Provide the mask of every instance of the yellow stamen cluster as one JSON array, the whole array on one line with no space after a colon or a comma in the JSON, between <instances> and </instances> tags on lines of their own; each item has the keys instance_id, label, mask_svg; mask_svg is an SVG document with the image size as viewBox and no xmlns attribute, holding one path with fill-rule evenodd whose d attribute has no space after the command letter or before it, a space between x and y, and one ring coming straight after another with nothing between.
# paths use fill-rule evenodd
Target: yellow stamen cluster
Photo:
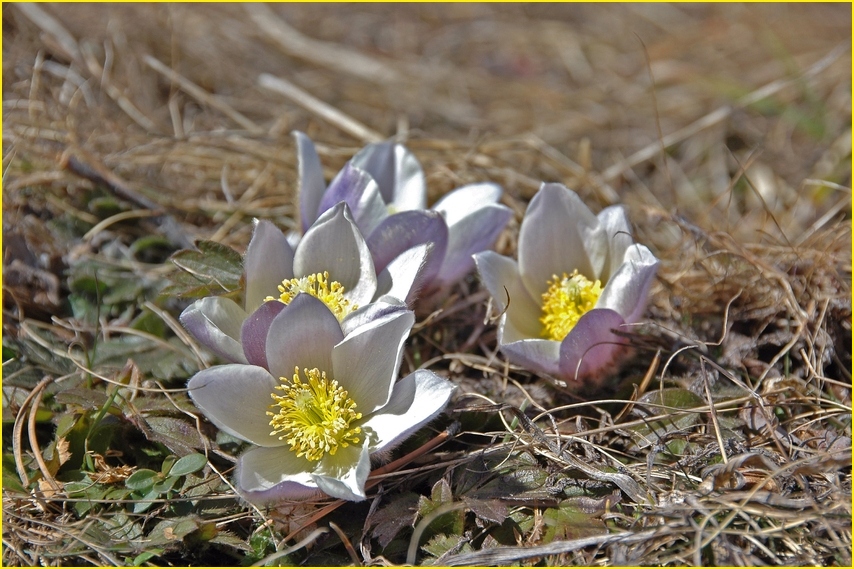
<instances>
[{"instance_id":1,"label":"yellow stamen cluster","mask_svg":"<svg viewBox=\"0 0 854 569\"><path fill-rule=\"evenodd\" d=\"M350 428L352 422L361 419L362 414L355 411L356 403L348 396L348 392L338 385L337 381L327 379L326 373L315 368L303 370L307 383L299 378L299 367L295 371L292 381L281 378L282 384L275 388L285 395L270 394L276 402L270 408L279 407L279 412L268 411L267 415L272 417L270 424L274 429L270 434L289 443L291 450L311 461L319 461L326 453L334 455L338 450L360 442L361 427Z\"/></svg>"},{"instance_id":2,"label":"yellow stamen cluster","mask_svg":"<svg viewBox=\"0 0 854 569\"><path fill-rule=\"evenodd\" d=\"M307 293L322 301L335 315L339 321L358 308L357 304L353 306L344 296L345 289L338 281L329 281L328 271L283 281L278 287L281 295L277 298L270 296L266 297L265 301L278 300L285 304L289 304L299 292Z\"/></svg>"},{"instance_id":3,"label":"yellow stamen cluster","mask_svg":"<svg viewBox=\"0 0 854 569\"><path fill-rule=\"evenodd\" d=\"M583 315L594 307L602 292L601 282L597 280L593 282L575 270L569 277L565 272L561 278L555 275L548 281L549 287L546 293L542 295L543 300L541 322L544 326L542 333L544 338L557 341L562 341Z\"/></svg>"}]
</instances>

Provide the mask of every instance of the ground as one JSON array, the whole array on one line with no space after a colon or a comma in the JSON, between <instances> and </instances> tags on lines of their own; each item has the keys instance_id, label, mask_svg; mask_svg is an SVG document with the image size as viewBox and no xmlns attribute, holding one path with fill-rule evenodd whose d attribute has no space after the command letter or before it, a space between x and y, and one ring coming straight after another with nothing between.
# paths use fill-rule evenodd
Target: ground
<instances>
[{"instance_id":1,"label":"ground","mask_svg":"<svg viewBox=\"0 0 854 569\"><path fill-rule=\"evenodd\" d=\"M399 5L3 4L3 563L8 566L63 565L437 564L442 565L851 565L851 7L846 4L413 4ZM363 504L330 501L259 510L237 499L229 482L234 459L245 447L207 422L185 394L186 380L215 359L198 348L175 319L193 294L171 256L201 240L205 255L177 254L239 289L239 261L257 217L291 229L296 221L296 160L291 130L306 132L317 144L328 180L365 143L396 136L419 158L426 172L431 203L455 187L474 181L496 181L515 216L495 247L512 257L525 207L543 181L558 181L576 190L594 212L619 202L628 209L635 237L662 261L641 326L631 332L632 358L598 393L566 393L544 378L508 364L497 348L495 311L474 275L429 309L421 306L400 373L426 366L460 386L447 412L398 450Z\"/></svg>"}]
</instances>

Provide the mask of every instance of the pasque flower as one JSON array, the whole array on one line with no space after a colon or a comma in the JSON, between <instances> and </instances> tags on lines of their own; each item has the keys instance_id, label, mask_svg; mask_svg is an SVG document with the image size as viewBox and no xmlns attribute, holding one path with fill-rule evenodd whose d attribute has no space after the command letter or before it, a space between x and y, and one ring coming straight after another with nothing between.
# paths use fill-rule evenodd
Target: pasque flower
<instances>
[{"instance_id":1,"label":"pasque flower","mask_svg":"<svg viewBox=\"0 0 854 569\"><path fill-rule=\"evenodd\" d=\"M241 496L257 504L309 498L321 491L333 497L350 500L365 499L365 483L371 468L371 455L389 450L437 415L445 407L455 386L428 370L419 370L396 382L405 340L414 322L414 314L400 305L359 323L345 334L336 315L324 302L309 294L299 292L289 304L274 312L269 301L242 325L246 363L215 366L199 372L189 380L189 393L198 408L220 429L255 445L238 459L235 481Z\"/></svg>"},{"instance_id":2,"label":"pasque flower","mask_svg":"<svg viewBox=\"0 0 854 569\"><path fill-rule=\"evenodd\" d=\"M303 133L295 132L298 153L300 209L303 232L321 213L342 200L351 207L356 222L366 237L377 269L381 270L404 251L416 245L428 243L433 244L423 275L425 293L455 283L473 269L472 254L491 248L512 216L512 211L498 202L503 192L497 184L480 183L463 186L447 194L430 208L426 209L426 187L424 173L417 159L403 145L388 141L367 145L348 162L327 187L324 182L319 158L311 140Z\"/></svg>"},{"instance_id":3,"label":"pasque flower","mask_svg":"<svg viewBox=\"0 0 854 569\"><path fill-rule=\"evenodd\" d=\"M245 285L243 306L226 297L207 297L194 302L180 316L181 323L203 344L228 362L246 363L241 337L242 326L247 317L265 304L271 304L264 310L279 311L300 292L305 292L324 301L345 324L354 316L373 314L384 306L405 301L418 283L430 245L424 244L407 249L377 272L365 240L354 222L347 203L339 203L318 216L294 250L280 230L268 221L258 221L244 257L244 275ZM378 301L380 306L369 306Z\"/></svg>"},{"instance_id":4,"label":"pasque flower","mask_svg":"<svg viewBox=\"0 0 854 569\"><path fill-rule=\"evenodd\" d=\"M503 313L499 322L498 339L501 351L514 363L566 382L569 389L597 387L626 350L625 338L613 332L639 320L646 305L648 292L659 263L647 247L633 242L624 208L616 206L607 207L596 217L574 192L559 184L543 184L530 203L520 228L518 244L518 262L489 251L475 255L476 265L482 281Z\"/></svg>"}]
</instances>

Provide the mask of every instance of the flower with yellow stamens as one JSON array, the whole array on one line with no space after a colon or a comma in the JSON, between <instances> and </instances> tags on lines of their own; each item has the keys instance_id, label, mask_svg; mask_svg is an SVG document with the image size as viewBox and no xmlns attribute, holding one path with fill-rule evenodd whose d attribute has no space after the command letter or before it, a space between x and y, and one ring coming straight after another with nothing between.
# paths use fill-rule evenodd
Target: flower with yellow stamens
<instances>
[{"instance_id":1,"label":"flower with yellow stamens","mask_svg":"<svg viewBox=\"0 0 854 569\"><path fill-rule=\"evenodd\" d=\"M321 492L340 499L365 500L365 483L371 467L371 456L386 453L442 411L455 387L448 381L427 370L419 370L397 381L404 343L414 322L414 314L401 305L391 306L359 321L345 333L337 317L320 299L301 291L286 305L275 301L264 305L278 307L273 318L251 317L244 323L243 341L254 348L247 350L247 363L215 366L196 373L189 382L189 394L198 408L220 429L255 445L239 457L234 481L241 496L259 505L315 497Z\"/></svg>"},{"instance_id":2,"label":"flower with yellow stamens","mask_svg":"<svg viewBox=\"0 0 854 569\"><path fill-rule=\"evenodd\" d=\"M247 347L242 337L242 328L249 317L270 319L300 292L308 293L324 301L346 328L350 319L369 313L376 308L373 304L402 304L417 286L430 247L424 245L411 248L377 272L366 242L354 221L346 203L339 203L321 215L309 229L295 248L291 247L284 234L268 221L258 221L244 258L244 298L242 306L230 298L218 296L204 298L193 303L181 314L180 321L200 342L228 362L247 363Z\"/></svg>"},{"instance_id":3,"label":"flower with yellow stamens","mask_svg":"<svg viewBox=\"0 0 854 569\"><path fill-rule=\"evenodd\" d=\"M518 262L491 252L480 253L474 256L481 279L502 312L498 333L500 350L514 363L564 382L569 389L597 388L626 351L626 338L614 332L639 320L645 307L649 290L659 262L645 246L633 243L625 210L619 206L607 207L598 216L593 214L574 192L559 184L544 184L531 201L520 228L518 247Z\"/></svg>"},{"instance_id":4,"label":"flower with yellow stamens","mask_svg":"<svg viewBox=\"0 0 854 569\"><path fill-rule=\"evenodd\" d=\"M314 144L304 133L295 132L298 162L301 229L305 232L318 216L339 202L348 203L356 223L365 236L375 264L380 271L406 250L419 245L429 244L431 248L424 265L418 291L425 296L440 292L455 284L474 269L472 254L492 248L512 216L512 209L498 203L504 190L496 184L489 182L472 183L450 191L428 208L426 179L419 161L404 145L390 140L367 145L354 156L327 186ZM402 299L411 304L415 298Z\"/></svg>"}]
</instances>

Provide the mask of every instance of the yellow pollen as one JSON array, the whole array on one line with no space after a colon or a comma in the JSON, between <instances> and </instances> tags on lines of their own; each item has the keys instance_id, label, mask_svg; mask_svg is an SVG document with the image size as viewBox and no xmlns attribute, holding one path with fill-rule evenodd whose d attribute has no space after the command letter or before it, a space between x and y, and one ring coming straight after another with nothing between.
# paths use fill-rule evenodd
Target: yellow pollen
<instances>
[{"instance_id":1,"label":"yellow pollen","mask_svg":"<svg viewBox=\"0 0 854 569\"><path fill-rule=\"evenodd\" d=\"M280 378L283 383L275 388L285 395L270 394L276 403L272 404L271 408L279 407L279 412L268 411L267 415L272 417L270 424L273 428L271 434L291 445L289 449L311 461L318 461L327 453L333 456L338 450L360 442L361 427L350 427L352 422L361 419L362 414L355 411L356 403L348 396L348 392L339 386L337 381L327 379L326 373L315 368L303 370L307 383L300 379L298 366L291 382L285 378Z\"/></svg>"},{"instance_id":2,"label":"yellow pollen","mask_svg":"<svg viewBox=\"0 0 854 569\"><path fill-rule=\"evenodd\" d=\"M305 292L322 301L335 315L339 321L358 308L355 304L351 305L350 301L344 298L344 287L337 281L329 281L328 271L283 281L278 287L280 294L278 298L271 296L266 297L265 301L278 300L286 305L290 303L298 293Z\"/></svg>"},{"instance_id":3,"label":"yellow pollen","mask_svg":"<svg viewBox=\"0 0 854 569\"><path fill-rule=\"evenodd\" d=\"M544 338L557 341L563 340L583 315L594 307L602 292L601 282L597 280L593 282L575 270L569 277L565 272L561 278L555 275L548 282L549 288L543 295L542 315L539 321L544 325L542 333Z\"/></svg>"}]
</instances>

